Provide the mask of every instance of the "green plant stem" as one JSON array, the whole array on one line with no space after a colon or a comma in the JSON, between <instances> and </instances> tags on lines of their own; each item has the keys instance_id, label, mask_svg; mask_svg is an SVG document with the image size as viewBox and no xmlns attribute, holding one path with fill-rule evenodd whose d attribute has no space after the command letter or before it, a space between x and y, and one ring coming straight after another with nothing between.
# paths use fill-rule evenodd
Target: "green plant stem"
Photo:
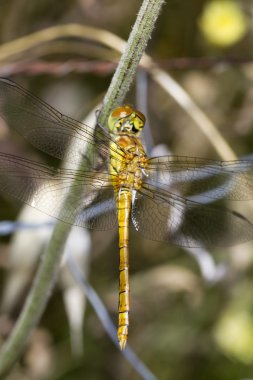
<instances>
[{"instance_id":1,"label":"green plant stem","mask_svg":"<svg viewBox=\"0 0 253 380\"><path fill-rule=\"evenodd\" d=\"M46 305L57 276L64 248L71 226L57 221L52 237L44 254L29 295L18 320L9 338L2 348L0 355L0 378L3 378L15 363L22 351L22 349L34 326L38 321ZM122 56L119 64L107 93L104 99L104 104L99 116L99 123L105 125L109 113L113 107L121 103L133 79L140 59L144 51L153 29L161 7L164 0L144 0L129 38L126 49ZM67 209L69 200L75 191L75 181L70 190L70 193L62 207Z\"/></svg>"},{"instance_id":2,"label":"green plant stem","mask_svg":"<svg viewBox=\"0 0 253 380\"><path fill-rule=\"evenodd\" d=\"M41 262L31 290L18 320L9 338L2 348L0 359L0 378L6 374L11 368L21 353L23 347L32 330L33 326L37 323L45 307L46 302L49 297L57 275L66 239L70 229L69 225L59 222L55 227L53 234L46 251Z\"/></svg>"},{"instance_id":3,"label":"green plant stem","mask_svg":"<svg viewBox=\"0 0 253 380\"><path fill-rule=\"evenodd\" d=\"M118 65L107 92L104 98L103 106L99 116L98 121L101 125L105 126L110 112L112 109L122 103L133 80L140 60L144 52L153 30L164 0L144 0L140 9L135 23L131 32L124 52Z\"/></svg>"}]
</instances>

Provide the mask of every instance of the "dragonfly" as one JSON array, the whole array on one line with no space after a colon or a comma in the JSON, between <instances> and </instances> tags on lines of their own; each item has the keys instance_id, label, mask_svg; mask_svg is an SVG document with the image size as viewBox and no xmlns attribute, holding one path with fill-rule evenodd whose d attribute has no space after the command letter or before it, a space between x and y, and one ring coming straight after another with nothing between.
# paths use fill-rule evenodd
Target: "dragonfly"
<instances>
[{"instance_id":1,"label":"dragonfly","mask_svg":"<svg viewBox=\"0 0 253 380\"><path fill-rule=\"evenodd\" d=\"M118 315L118 338L120 349L124 349L128 339L130 300L129 273L129 229L131 225L147 239L165 242L184 247L230 246L253 239L253 224L241 214L214 203L223 199L234 201L239 200L249 200L253 198L253 161L247 160L222 161L203 158L171 155L156 157L148 157L140 137L141 132L145 124L145 116L130 105L123 105L112 110L108 119L108 129L98 125L94 128L64 115L19 85L3 77L0 81L0 116L11 129L21 135L39 150L61 161L63 166L52 166L0 151L0 191L16 198L49 215L69 224L91 229L102 230L118 228L119 242L119 292Z\"/></svg>"}]
</instances>

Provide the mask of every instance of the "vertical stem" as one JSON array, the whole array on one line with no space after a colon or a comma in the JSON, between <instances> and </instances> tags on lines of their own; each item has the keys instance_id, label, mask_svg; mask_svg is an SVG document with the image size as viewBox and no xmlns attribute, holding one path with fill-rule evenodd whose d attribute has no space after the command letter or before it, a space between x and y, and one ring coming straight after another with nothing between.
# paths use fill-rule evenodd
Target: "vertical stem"
<instances>
[{"instance_id":1,"label":"vertical stem","mask_svg":"<svg viewBox=\"0 0 253 380\"><path fill-rule=\"evenodd\" d=\"M0 378L9 371L22 352L23 347L34 326L38 321L45 307L47 301L49 297L57 275L66 240L71 229L70 225L58 222L44 255L25 305L15 326L10 337L4 345L0 354ZM129 38L126 49L121 59L104 100L104 105L99 117L99 122L104 126L109 113L114 106L119 104L123 100L132 81L140 59L144 51L158 16L161 7L164 0L144 0ZM71 196L71 192L75 192L75 182L70 190L70 194L62 208L68 207L68 200Z\"/></svg>"},{"instance_id":2,"label":"vertical stem","mask_svg":"<svg viewBox=\"0 0 253 380\"><path fill-rule=\"evenodd\" d=\"M122 102L134 78L140 60L144 52L153 30L164 0L144 0L140 9L136 20L128 40L127 45L115 72L110 85L104 99L103 106L98 120L101 125L105 125L109 114L111 110Z\"/></svg>"},{"instance_id":3,"label":"vertical stem","mask_svg":"<svg viewBox=\"0 0 253 380\"><path fill-rule=\"evenodd\" d=\"M33 284L23 309L10 336L7 341L3 346L0 357L0 378L9 371L21 353L22 349L34 326L38 321L46 305L46 302L50 295L58 272L64 247L70 228L70 226L64 223L59 222L56 226L46 251L41 262Z\"/></svg>"}]
</instances>

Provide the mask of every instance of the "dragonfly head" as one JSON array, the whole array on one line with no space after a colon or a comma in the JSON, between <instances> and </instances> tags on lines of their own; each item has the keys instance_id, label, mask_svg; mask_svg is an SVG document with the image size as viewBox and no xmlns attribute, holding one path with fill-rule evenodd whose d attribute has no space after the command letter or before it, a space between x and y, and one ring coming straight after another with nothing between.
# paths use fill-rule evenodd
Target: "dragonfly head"
<instances>
[{"instance_id":1,"label":"dragonfly head","mask_svg":"<svg viewBox=\"0 0 253 380\"><path fill-rule=\"evenodd\" d=\"M129 105L125 105L115 108L110 114L108 120L108 124L110 132L115 134L126 133L138 135L142 130L144 126L145 122L145 116L139 111L135 109Z\"/></svg>"}]
</instances>

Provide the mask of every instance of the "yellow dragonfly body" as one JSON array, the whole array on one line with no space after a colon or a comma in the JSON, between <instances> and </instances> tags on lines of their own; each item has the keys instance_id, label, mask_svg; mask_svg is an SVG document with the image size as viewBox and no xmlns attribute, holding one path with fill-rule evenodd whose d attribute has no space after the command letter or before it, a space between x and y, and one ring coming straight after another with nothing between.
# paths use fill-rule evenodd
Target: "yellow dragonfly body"
<instances>
[{"instance_id":1,"label":"yellow dragonfly body","mask_svg":"<svg viewBox=\"0 0 253 380\"><path fill-rule=\"evenodd\" d=\"M134 191L142 189L142 176L147 164L147 158L143 147L137 136L144 126L145 118L143 114L129 106L123 106L116 109L111 113L108 122L109 128L114 135L114 140L111 144L110 172L113 179L113 186L115 190L116 205L118 213L119 243L120 262L119 265L119 304L118 311L119 315L118 330L118 338L121 349L124 349L127 341L129 321L129 294L130 290L129 285L129 255L128 251L129 233L129 228Z\"/></svg>"},{"instance_id":2,"label":"yellow dragonfly body","mask_svg":"<svg viewBox=\"0 0 253 380\"><path fill-rule=\"evenodd\" d=\"M0 115L12 130L19 133L36 148L53 157L63 161L63 166L57 168L6 153L0 152L0 192L4 192L66 223L92 229L105 230L114 228L118 226L120 258L119 305L119 315L118 336L120 347L124 349L127 341L129 321L129 270L128 245L130 224L146 238L170 243L185 247L211 246L229 246L253 239L253 224L240 214L210 203L216 200L249 200L253 198L253 160L219 161L195 157L169 156L148 158L138 136L146 121L142 113L127 105L117 108L111 112L108 121L109 132L98 125L95 131L89 126L65 116L9 79L0 78ZM86 157L85 165L81 169L75 167ZM61 206L68 199L68 208ZM69 189L76 190L69 197ZM87 151L92 151L91 155L85 156Z\"/></svg>"}]
</instances>

